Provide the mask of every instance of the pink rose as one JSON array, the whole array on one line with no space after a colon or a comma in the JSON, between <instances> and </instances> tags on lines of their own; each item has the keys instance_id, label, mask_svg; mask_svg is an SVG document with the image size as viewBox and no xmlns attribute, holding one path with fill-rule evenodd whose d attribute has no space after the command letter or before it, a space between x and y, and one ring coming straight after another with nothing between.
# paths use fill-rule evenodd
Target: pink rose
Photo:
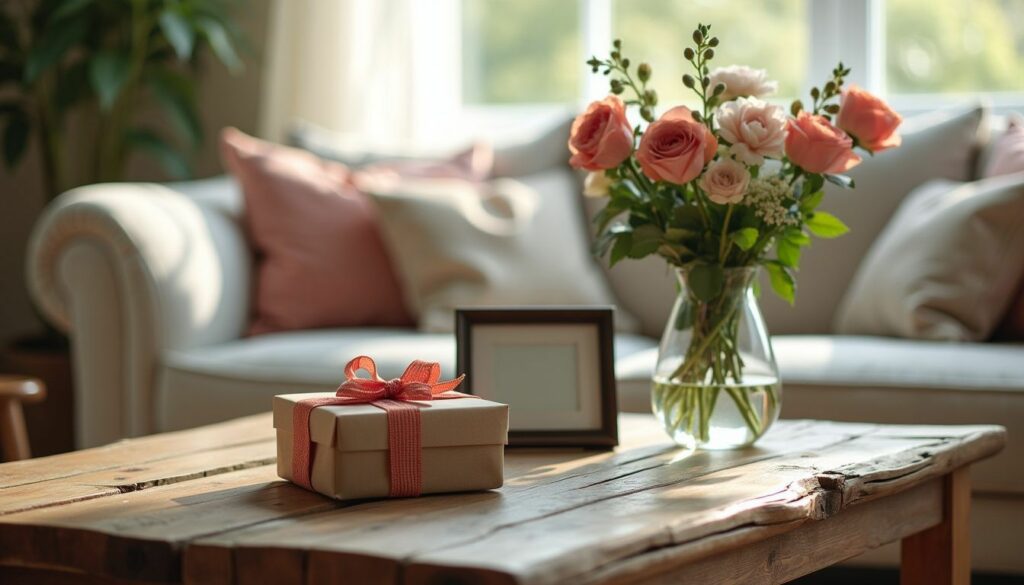
<instances>
[{"instance_id":1,"label":"pink rose","mask_svg":"<svg viewBox=\"0 0 1024 585\"><path fill-rule=\"evenodd\" d=\"M615 168L630 156L633 146L633 130L627 118L622 100L614 95L590 104L584 113L578 116L572 125L568 146L572 154L570 165L574 167L593 171Z\"/></svg>"},{"instance_id":2,"label":"pink rose","mask_svg":"<svg viewBox=\"0 0 1024 585\"><path fill-rule=\"evenodd\" d=\"M711 163L700 180L700 186L712 201L719 204L732 204L739 203L745 194L750 180L750 174L745 165L730 158L722 158Z\"/></svg>"},{"instance_id":3,"label":"pink rose","mask_svg":"<svg viewBox=\"0 0 1024 585\"><path fill-rule=\"evenodd\" d=\"M852 85L843 91L841 106L836 122L838 126L857 139L858 145L872 152L876 152L901 145L901 137L895 133L902 121L902 117L890 108L884 101L855 85Z\"/></svg>"},{"instance_id":4,"label":"pink rose","mask_svg":"<svg viewBox=\"0 0 1024 585\"><path fill-rule=\"evenodd\" d=\"M762 165L765 157L782 158L786 133L787 118L782 108L755 98L742 98L723 104L716 114L720 135L731 144L730 153L737 159L750 165Z\"/></svg>"},{"instance_id":5,"label":"pink rose","mask_svg":"<svg viewBox=\"0 0 1024 585\"><path fill-rule=\"evenodd\" d=\"M809 173L822 173L833 174L845 172L861 162L861 157L852 151L852 139L844 132L834 126L823 116L801 112L797 118L789 120L785 148L786 154L793 163Z\"/></svg>"},{"instance_id":6,"label":"pink rose","mask_svg":"<svg viewBox=\"0 0 1024 585\"><path fill-rule=\"evenodd\" d=\"M667 111L663 116L648 127L641 140L636 157L645 175L656 181L660 180L678 184L686 183L699 176L705 165L713 159L717 148L717 140L708 128L694 119L690 110L684 106L678 106Z\"/></svg>"}]
</instances>

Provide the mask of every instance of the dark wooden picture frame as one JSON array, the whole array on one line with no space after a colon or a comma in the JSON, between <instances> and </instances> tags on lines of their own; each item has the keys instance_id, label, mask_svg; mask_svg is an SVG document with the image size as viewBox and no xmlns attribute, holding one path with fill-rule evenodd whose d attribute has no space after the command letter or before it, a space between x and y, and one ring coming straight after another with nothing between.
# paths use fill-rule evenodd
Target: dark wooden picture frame
<instances>
[{"instance_id":1,"label":"dark wooden picture frame","mask_svg":"<svg viewBox=\"0 0 1024 585\"><path fill-rule=\"evenodd\" d=\"M599 372L597 376L600 387L593 390L600 393L600 427L592 429L509 430L509 446L563 446L598 448L610 448L618 445L616 382L614 372L614 350L613 307L536 307L504 308L469 308L456 310L457 372L466 376L463 386L465 392L473 393L473 328L479 325L537 326L591 324L595 326Z\"/></svg>"}]
</instances>

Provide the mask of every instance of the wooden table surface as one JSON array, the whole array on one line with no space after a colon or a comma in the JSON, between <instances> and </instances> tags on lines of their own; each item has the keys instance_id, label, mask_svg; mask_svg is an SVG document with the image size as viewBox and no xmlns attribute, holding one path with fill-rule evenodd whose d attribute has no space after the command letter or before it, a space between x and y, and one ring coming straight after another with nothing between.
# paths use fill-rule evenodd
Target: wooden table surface
<instances>
[{"instance_id":1,"label":"wooden table surface","mask_svg":"<svg viewBox=\"0 0 1024 585\"><path fill-rule=\"evenodd\" d=\"M623 415L620 422L621 447L613 452L558 450L507 450L505 487L488 492L342 504L284 482L276 476L273 431L269 413L197 429L130 440L90 450L0 465L0 583L412 583L781 583L887 542L904 539L905 583L963 583L969 464L998 452L1005 442L1005 430L995 426L896 426L782 420L755 447L738 451L688 452L673 447L649 415Z\"/></svg>"}]
</instances>

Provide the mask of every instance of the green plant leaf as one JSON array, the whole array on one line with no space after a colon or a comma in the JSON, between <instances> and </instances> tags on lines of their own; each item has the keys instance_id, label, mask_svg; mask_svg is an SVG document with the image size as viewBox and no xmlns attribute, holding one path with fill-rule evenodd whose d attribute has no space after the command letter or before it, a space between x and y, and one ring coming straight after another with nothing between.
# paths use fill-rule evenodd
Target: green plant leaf
<instances>
[{"instance_id":1,"label":"green plant leaf","mask_svg":"<svg viewBox=\"0 0 1024 585\"><path fill-rule=\"evenodd\" d=\"M778 263L773 262L769 262L764 264L769 274L769 279L772 289L779 297L787 302L791 305L795 303L795 282L792 276L785 267Z\"/></svg>"},{"instance_id":2,"label":"green plant leaf","mask_svg":"<svg viewBox=\"0 0 1024 585\"><path fill-rule=\"evenodd\" d=\"M637 259L645 257L655 252L661 244L665 234L657 227L649 224L645 224L634 229L632 233L632 246L628 254L630 258Z\"/></svg>"},{"instance_id":3,"label":"green plant leaf","mask_svg":"<svg viewBox=\"0 0 1024 585\"><path fill-rule=\"evenodd\" d=\"M87 32L88 22L82 18L48 28L39 41L31 50L27 58L24 73L26 82L33 83L42 73L59 62L70 49L83 40Z\"/></svg>"},{"instance_id":4,"label":"green plant leaf","mask_svg":"<svg viewBox=\"0 0 1024 585\"><path fill-rule=\"evenodd\" d=\"M190 165L185 157L155 132L149 129L143 128L127 131L125 138L126 144L131 148L136 149L156 159L172 178L180 180L189 178L192 174Z\"/></svg>"},{"instance_id":5,"label":"green plant leaf","mask_svg":"<svg viewBox=\"0 0 1024 585\"><path fill-rule=\"evenodd\" d=\"M234 47L228 31L221 22L211 17L204 16L197 19L196 23L203 32L217 58L234 74L239 73L245 68Z\"/></svg>"},{"instance_id":6,"label":"green plant leaf","mask_svg":"<svg viewBox=\"0 0 1024 585\"><path fill-rule=\"evenodd\" d=\"M3 149L4 161L9 169L13 169L24 155L28 145L30 126L28 115L23 109L18 108L10 112L3 136Z\"/></svg>"},{"instance_id":7,"label":"green plant leaf","mask_svg":"<svg viewBox=\"0 0 1024 585\"><path fill-rule=\"evenodd\" d=\"M805 223L806 227L815 235L819 237L828 239L840 236L848 232L849 228L840 220L831 213L817 211L810 214Z\"/></svg>"},{"instance_id":8,"label":"green plant leaf","mask_svg":"<svg viewBox=\"0 0 1024 585\"><path fill-rule=\"evenodd\" d=\"M694 320L694 315L697 305L689 303L682 303L679 307L679 311L674 322L674 326L676 330L681 331L692 327Z\"/></svg>"},{"instance_id":9,"label":"green plant leaf","mask_svg":"<svg viewBox=\"0 0 1024 585\"><path fill-rule=\"evenodd\" d=\"M819 174L810 174L805 176L805 178L802 184L802 193L811 194L821 191L824 184L824 177Z\"/></svg>"},{"instance_id":10,"label":"green plant leaf","mask_svg":"<svg viewBox=\"0 0 1024 585\"><path fill-rule=\"evenodd\" d=\"M172 8L167 8L159 15L159 27L181 61L187 61L191 56L194 48L196 31L182 14Z\"/></svg>"},{"instance_id":11,"label":"green plant leaf","mask_svg":"<svg viewBox=\"0 0 1024 585\"><path fill-rule=\"evenodd\" d=\"M783 238L799 246L805 246L810 245L812 241L810 237L799 228L795 227L790 227L785 230L783 234Z\"/></svg>"},{"instance_id":12,"label":"green plant leaf","mask_svg":"<svg viewBox=\"0 0 1024 585\"><path fill-rule=\"evenodd\" d=\"M743 228L729 234L729 237L741 250L746 251L752 248L758 240L759 234L758 230L754 228Z\"/></svg>"},{"instance_id":13,"label":"green plant leaf","mask_svg":"<svg viewBox=\"0 0 1024 585\"><path fill-rule=\"evenodd\" d=\"M676 208L674 212L674 219L673 226L696 231L702 229L703 225L703 221L699 211L695 205L683 205Z\"/></svg>"},{"instance_id":14,"label":"green plant leaf","mask_svg":"<svg viewBox=\"0 0 1024 585\"><path fill-rule=\"evenodd\" d=\"M842 188L849 189L855 188L855 183L853 179L845 175L824 175L825 180Z\"/></svg>"},{"instance_id":15,"label":"green plant leaf","mask_svg":"<svg viewBox=\"0 0 1024 585\"><path fill-rule=\"evenodd\" d=\"M612 247L609 262L609 266L612 267L624 258L626 258L632 247L632 234L629 232L619 233Z\"/></svg>"},{"instance_id":16,"label":"green plant leaf","mask_svg":"<svg viewBox=\"0 0 1024 585\"><path fill-rule=\"evenodd\" d=\"M698 299L705 302L712 300L721 292L724 281L724 272L722 267L717 264L704 264L700 263L693 266L688 275L687 280L688 285Z\"/></svg>"},{"instance_id":17,"label":"green plant leaf","mask_svg":"<svg viewBox=\"0 0 1024 585\"><path fill-rule=\"evenodd\" d=\"M195 97L193 83L189 78L175 72L166 69L149 72L146 77L146 83L152 89L157 100L166 111L175 127L182 137L194 148L203 142L203 130L195 104Z\"/></svg>"},{"instance_id":18,"label":"green plant leaf","mask_svg":"<svg viewBox=\"0 0 1024 585\"><path fill-rule=\"evenodd\" d=\"M809 194L805 197L802 197L799 203L799 210L805 213L814 211L819 206L823 199L825 194L823 190L819 190Z\"/></svg>"},{"instance_id":19,"label":"green plant leaf","mask_svg":"<svg viewBox=\"0 0 1024 585\"><path fill-rule=\"evenodd\" d=\"M101 108L105 111L109 111L116 101L128 77L130 70L130 59L127 54L104 51L94 56L89 63L89 80L98 97Z\"/></svg>"},{"instance_id":20,"label":"green plant leaf","mask_svg":"<svg viewBox=\"0 0 1024 585\"><path fill-rule=\"evenodd\" d=\"M777 242L777 257L781 263L788 267L795 268L799 266L801 251L800 246L787 239L783 238Z\"/></svg>"}]
</instances>

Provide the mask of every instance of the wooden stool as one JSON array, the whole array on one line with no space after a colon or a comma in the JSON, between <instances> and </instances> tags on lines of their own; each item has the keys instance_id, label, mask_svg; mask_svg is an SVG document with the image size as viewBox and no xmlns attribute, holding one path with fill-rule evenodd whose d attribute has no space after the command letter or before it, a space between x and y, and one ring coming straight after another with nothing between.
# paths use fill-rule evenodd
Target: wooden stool
<instances>
[{"instance_id":1,"label":"wooden stool","mask_svg":"<svg viewBox=\"0 0 1024 585\"><path fill-rule=\"evenodd\" d=\"M44 399L46 395L45 387L40 380L23 376L5 375L0 375L0 451L5 461L12 461L31 458L30 449L22 407L22 403L38 402Z\"/></svg>"}]
</instances>

